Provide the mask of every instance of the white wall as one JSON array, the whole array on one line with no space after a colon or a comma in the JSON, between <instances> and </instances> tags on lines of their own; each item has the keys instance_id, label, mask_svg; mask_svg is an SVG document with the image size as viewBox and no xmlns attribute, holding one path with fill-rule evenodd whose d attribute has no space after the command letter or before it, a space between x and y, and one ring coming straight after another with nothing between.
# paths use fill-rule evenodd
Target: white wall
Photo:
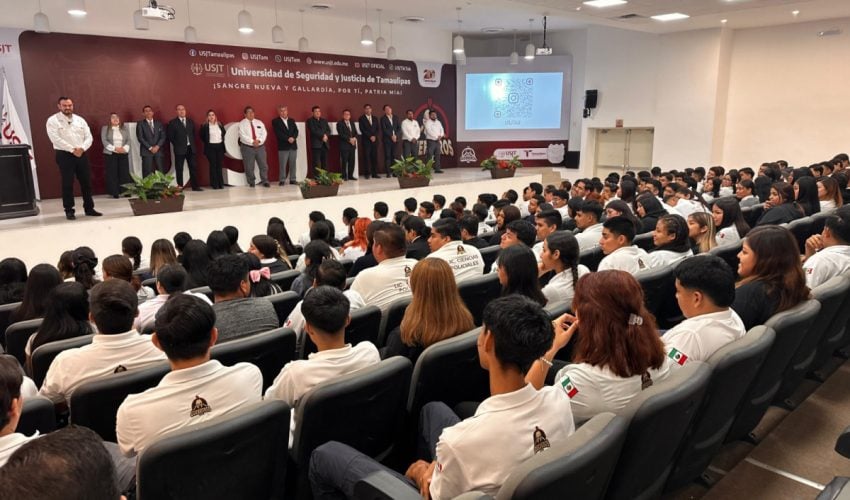
<instances>
[{"instance_id":1,"label":"white wall","mask_svg":"<svg viewBox=\"0 0 850 500\"><path fill-rule=\"evenodd\" d=\"M754 166L764 161L784 159L797 166L824 160L850 148L850 39L850 19L841 19L736 31L732 53L728 110L722 164L732 167ZM839 36L817 37L817 31L838 27L844 31Z\"/></svg>"},{"instance_id":2,"label":"white wall","mask_svg":"<svg viewBox=\"0 0 850 500\"><path fill-rule=\"evenodd\" d=\"M255 32L247 36L237 32L237 13L242 7L242 2L228 2L191 0L191 21L197 30L199 42L208 43L296 50L301 31L299 14L291 2L280 2L278 21L285 31L285 44L272 44L271 29L276 21L272 2L264 2L265 6L258 6L255 1L248 4L248 9L252 14ZM47 0L42 2L44 12L48 15L52 32L58 32L115 36L164 40L182 40L186 19L185 1L165 2L178 8L178 19L170 22L150 21L150 29L146 31L134 30L132 13L137 7L136 0L87 0L88 15L81 19L73 18L64 11L65 1ZM386 57L375 53L375 48L365 48L358 42L362 20L335 18L329 15L305 12L305 34L310 42L310 52L317 52L359 56ZM427 27L403 26L395 23L393 33L393 41L399 59L451 63L451 33ZM32 28L33 16L37 9L36 1L0 0L0 27ZM384 23L384 37L389 41L388 25ZM421 43L426 37L429 43Z\"/></svg>"}]
</instances>

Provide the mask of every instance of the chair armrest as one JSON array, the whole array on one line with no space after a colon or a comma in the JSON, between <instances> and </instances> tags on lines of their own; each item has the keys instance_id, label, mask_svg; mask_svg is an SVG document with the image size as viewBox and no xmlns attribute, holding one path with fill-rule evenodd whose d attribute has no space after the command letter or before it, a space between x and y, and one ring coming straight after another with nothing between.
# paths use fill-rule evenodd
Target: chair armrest
<instances>
[{"instance_id":1,"label":"chair armrest","mask_svg":"<svg viewBox=\"0 0 850 500\"><path fill-rule=\"evenodd\" d=\"M354 498L367 498L375 500L422 500L419 492L409 484L403 482L391 474L385 471L379 471L373 473L357 482L354 487Z\"/></svg>"}]
</instances>

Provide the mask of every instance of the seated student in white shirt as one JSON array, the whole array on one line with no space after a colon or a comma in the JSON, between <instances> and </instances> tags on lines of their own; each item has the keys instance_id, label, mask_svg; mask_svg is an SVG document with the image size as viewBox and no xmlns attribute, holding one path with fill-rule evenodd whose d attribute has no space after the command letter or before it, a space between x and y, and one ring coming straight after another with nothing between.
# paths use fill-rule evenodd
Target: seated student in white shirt
<instances>
[{"instance_id":1,"label":"seated student in white shirt","mask_svg":"<svg viewBox=\"0 0 850 500\"><path fill-rule=\"evenodd\" d=\"M559 370L555 377L555 387L564 391L570 399L573 417L577 423L583 422L602 412L618 412L630 403L641 391L666 378L671 368L652 315L645 307L642 288L634 277L624 271L602 271L588 274L578 280L573 303L574 316L565 314L554 321L555 339L550 348L528 372L527 380L537 387L542 387L555 355L567 344L577 329L582 330L573 349L572 363Z\"/></svg>"},{"instance_id":2,"label":"seated student in white shirt","mask_svg":"<svg viewBox=\"0 0 850 500\"><path fill-rule=\"evenodd\" d=\"M716 200L713 205L712 210L712 216L715 224L716 232L716 240L717 246L733 245L737 243L746 236L750 228L744 218L739 204L736 198L732 197L724 197Z\"/></svg>"},{"instance_id":3,"label":"seated student in white shirt","mask_svg":"<svg viewBox=\"0 0 850 500\"><path fill-rule=\"evenodd\" d=\"M217 341L216 316L211 306L194 296L181 294L169 300L156 320L156 331L152 338L153 344L167 355L172 370L156 386L138 394L128 395L118 410L116 424L117 441L122 453L129 457L136 455L168 433L216 419L262 400L262 374L257 367L249 363L237 363L232 366L224 366L218 361L210 359L210 349Z\"/></svg>"},{"instance_id":4,"label":"seated student in white shirt","mask_svg":"<svg viewBox=\"0 0 850 500\"><path fill-rule=\"evenodd\" d=\"M65 403L76 389L87 382L108 377L112 374L150 366L165 361L165 355L154 346L149 335L141 335L132 327L138 311L138 298L131 284L121 280L111 279L98 284L90 290L90 317L98 330L90 345L63 351L52 361L40 390L40 395L47 397L59 406Z\"/></svg>"},{"instance_id":5,"label":"seated student in white shirt","mask_svg":"<svg viewBox=\"0 0 850 500\"><path fill-rule=\"evenodd\" d=\"M544 242L548 236L561 228L562 220L561 214L556 210L538 210L535 215L535 225L537 242L531 247L539 264L541 259L541 255L543 251Z\"/></svg>"},{"instance_id":6,"label":"seated student in white shirt","mask_svg":"<svg viewBox=\"0 0 850 500\"><path fill-rule=\"evenodd\" d=\"M826 218L823 232L819 235L812 235L806 242L805 257L803 268L808 288L814 288L824 283L833 277L843 273L850 268L850 204L839 208Z\"/></svg>"},{"instance_id":7,"label":"seated student in white shirt","mask_svg":"<svg viewBox=\"0 0 850 500\"><path fill-rule=\"evenodd\" d=\"M354 346L345 343L345 330L350 321L350 307L348 299L339 289L328 286L322 286L311 290L302 303L301 310L306 322L305 329L308 336L318 348L318 352L309 355L307 360L296 360L285 365L265 394L265 399L277 399L287 402L293 409L290 428L290 447L292 446L294 433L297 428L298 407L303 395L317 385L330 380L336 380L345 375L380 362L380 353L372 342L364 341Z\"/></svg>"},{"instance_id":8,"label":"seated student in white shirt","mask_svg":"<svg viewBox=\"0 0 850 500\"><path fill-rule=\"evenodd\" d=\"M569 399L559 387L548 387L538 390L524 380L530 366L547 351L553 340L552 327L547 315L539 305L524 297L511 296L493 300L486 307L483 316L484 326L478 340L478 352L481 365L489 374L491 394L476 410L475 416L461 421L444 403L434 402L424 405L421 415L422 439L427 444L430 461L417 461L408 468L404 476L384 466L346 445L331 441L313 451L309 472L313 494L317 498L353 498L353 488L357 481L377 471L386 471L402 482L434 499L448 499L473 490L495 497L505 480L514 469L535 455L561 443L575 431Z\"/></svg>"},{"instance_id":9,"label":"seated student in white shirt","mask_svg":"<svg viewBox=\"0 0 850 500\"><path fill-rule=\"evenodd\" d=\"M428 227L430 227L434 220L439 220L439 211L436 210L434 204L429 201L424 201L419 204L419 208L417 214L425 222Z\"/></svg>"},{"instance_id":10,"label":"seated student in white shirt","mask_svg":"<svg viewBox=\"0 0 850 500\"><path fill-rule=\"evenodd\" d=\"M755 205L759 204L760 200L753 194L755 187L752 180L744 179L737 183L735 195L739 202L740 207L743 208L751 207Z\"/></svg>"},{"instance_id":11,"label":"seated student in white shirt","mask_svg":"<svg viewBox=\"0 0 850 500\"><path fill-rule=\"evenodd\" d=\"M186 292L186 287L188 280L188 274L180 264L169 264L161 267L157 274L156 288L159 294L151 299L139 304L139 315L135 318L133 327L140 333L152 330L155 319L157 313L170 297L182 293L189 293L212 305L212 301L204 294L192 292Z\"/></svg>"},{"instance_id":12,"label":"seated student in white shirt","mask_svg":"<svg viewBox=\"0 0 850 500\"><path fill-rule=\"evenodd\" d=\"M331 253L334 259L340 260L341 256L332 243L334 234L328 221L322 220L324 221L318 221L312 224L309 234L310 236L309 240L301 246L304 248L312 241L320 240L328 244ZM299 257L296 263L295 269L303 273L306 269L307 265L305 262L306 256L303 252Z\"/></svg>"},{"instance_id":13,"label":"seated student in white shirt","mask_svg":"<svg viewBox=\"0 0 850 500\"><path fill-rule=\"evenodd\" d=\"M735 298L735 274L725 261L717 256L706 254L687 259L677 265L674 271L677 302L683 314L687 319L664 333L662 338L668 356L672 361L671 366L675 368L689 361L705 361L720 348L744 336L746 332L743 322L736 312L730 308Z\"/></svg>"},{"instance_id":14,"label":"seated student in white shirt","mask_svg":"<svg viewBox=\"0 0 850 500\"><path fill-rule=\"evenodd\" d=\"M602 235L599 242L605 256L599 264L598 271L613 270L621 270L633 274L650 268L650 262L648 254L642 249L632 244L636 231L635 223L629 217L620 216L606 220L603 224Z\"/></svg>"},{"instance_id":15,"label":"seated student in white shirt","mask_svg":"<svg viewBox=\"0 0 850 500\"><path fill-rule=\"evenodd\" d=\"M20 418L23 405L22 383L24 379L23 372L17 360L9 355L0 355L0 468L4 465L13 452L29 440L38 437L38 432L30 436L15 432Z\"/></svg>"},{"instance_id":16,"label":"seated student in white shirt","mask_svg":"<svg viewBox=\"0 0 850 500\"><path fill-rule=\"evenodd\" d=\"M555 275L549 281L542 291L549 303L561 303L572 304L576 284L579 278L590 271L586 266L579 264L579 250L578 243L574 235L567 231L560 231L550 234L545 240L541 257L541 271L545 272L554 271Z\"/></svg>"},{"instance_id":17,"label":"seated student in white shirt","mask_svg":"<svg viewBox=\"0 0 850 500\"><path fill-rule=\"evenodd\" d=\"M394 224L383 224L373 234L372 254L378 263L377 265L363 270L357 275L350 288L361 296L365 305L375 305L385 313L391 303L397 299L410 297L411 294L408 279L417 260L405 257L406 251L405 233L401 227Z\"/></svg>"},{"instance_id":18,"label":"seated student in white shirt","mask_svg":"<svg viewBox=\"0 0 850 500\"><path fill-rule=\"evenodd\" d=\"M312 227L315 222L327 220L325 216L321 211L311 211L308 216L308 231L304 233L299 237L298 244L303 247L307 245L313 238L311 236L311 231Z\"/></svg>"},{"instance_id":19,"label":"seated student in white shirt","mask_svg":"<svg viewBox=\"0 0 850 500\"><path fill-rule=\"evenodd\" d=\"M461 231L457 220L445 218L433 223L431 233L428 239L429 247L431 251L428 257L444 259L451 266L458 284L466 280L483 274L484 266L484 261L478 248L465 244L461 240Z\"/></svg>"},{"instance_id":20,"label":"seated student in white shirt","mask_svg":"<svg viewBox=\"0 0 850 500\"><path fill-rule=\"evenodd\" d=\"M308 295L312 290L321 286L329 286L340 289L350 302L350 312L365 306L362 298L359 293L353 290L345 290L346 280L346 275L344 267L339 261L331 260L324 260L318 268L311 288L307 290ZM297 336L297 345L301 345L306 324L304 317L301 311L303 300L298 302L292 312L284 323L285 327L293 329Z\"/></svg>"},{"instance_id":21,"label":"seated student in white shirt","mask_svg":"<svg viewBox=\"0 0 850 500\"><path fill-rule=\"evenodd\" d=\"M603 206L599 203L595 201L583 201L577 204L575 220L576 226L581 232L575 235L579 244L580 252L598 247L602 231L602 223L600 222L603 211Z\"/></svg>"},{"instance_id":22,"label":"seated student in white shirt","mask_svg":"<svg viewBox=\"0 0 850 500\"><path fill-rule=\"evenodd\" d=\"M667 214L658 219L653 236L654 249L649 254L650 267L655 268L673 265L694 255L690 245L688 222L681 216L676 214Z\"/></svg>"},{"instance_id":23,"label":"seated student in white shirt","mask_svg":"<svg viewBox=\"0 0 850 500\"><path fill-rule=\"evenodd\" d=\"M500 252L505 249L515 245L521 244L530 248L534 245L534 241L536 237L536 229L532 224L525 220L516 220L507 224L504 232L501 236L499 244L500 248ZM491 266L490 273L497 273L499 265L499 257L498 255Z\"/></svg>"}]
</instances>

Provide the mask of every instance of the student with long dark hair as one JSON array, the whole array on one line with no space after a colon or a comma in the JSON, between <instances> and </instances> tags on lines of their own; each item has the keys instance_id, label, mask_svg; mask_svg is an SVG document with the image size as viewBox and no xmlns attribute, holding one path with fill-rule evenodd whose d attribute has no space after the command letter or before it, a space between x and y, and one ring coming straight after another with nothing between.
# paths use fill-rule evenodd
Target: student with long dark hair
<instances>
[{"instance_id":1,"label":"student with long dark hair","mask_svg":"<svg viewBox=\"0 0 850 500\"><path fill-rule=\"evenodd\" d=\"M155 277L161 268L167 265L177 264L177 255L173 244L168 239L156 239L151 246L150 265L151 275Z\"/></svg>"},{"instance_id":2,"label":"student with long dark hair","mask_svg":"<svg viewBox=\"0 0 850 500\"><path fill-rule=\"evenodd\" d=\"M579 245L577 239L572 233L565 231L559 231L549 235L544 242L543 251L541 255L541 267L544 272L552 271L556 273L541 291L549 303L562 303L572 304L575 286L579 278L590 271L586 266L579 264Z\"/></svg>"},{"instance_id":3,"label":"student with long dark hair","mask_svg":"<svg viewBox=\"0 0 850 500\"><path fill-rule=\"evenodd\" d=\"M732 197L726 197L716 200L712 208L712 216L715 224L716 232L715 240L718 246L732 245L736 243L746 236L750 229L744 218L738 201Z\"/></svg>"},{"instance_id":4,"label":"student with long dark hair","mask_svg":"<svg viewBox=\"0 0 850 500\"><path fill-rule=\"evenodd\" d=\"M88 290L100 281L97 278L96 267L99 261L91 248L83 246L78 248L73 251L71 258L74 271L74 280L84 286Z\"/></svg>"},{"instance_id":5,"label":"student with long dark hair","mask_svg":"<svg viewBox=\"0 0 850 500\"><path fill-rule=\"evenodd\" d=\"M655 196L651 194L642 194L636 201L636 212L640 219L640 224L637 226L638 234L641 234L654 231L659 218L667 214L667 212Z\"/></svg>"},{"instance_id":6,"label":"student with long dark hair","mask_svg":"<svg viewBox=\"0 0 850 500\"><path fill-rule=\"evenodd\" d=\"M294 291L303 298L307 290L311 287L317 271L323 260L327 259L334 258L332 250L325 240L317 239L310 242L304 249L304 263L305 267L301 274L292 283L290 290Z\"/></svg>"},{"instance_id":7,"label":"student with long dark hair","mask_svg":"<svg viewBox=\"0 0 850 500\"><path fill-rule=\"evenodd\" d=\"M282 254L282 250L278 242L270 236L264 235L257 235L252 238L250 246L247 253L254 255L258 258L260 263L264 266L269 268L271 274L292 269L289 260Z\"/></svg>"},{"instance_id":8,"label":"student with long dark hair","mask_svg":"<svg viewBox=\"0 0 850 500\"><path fill-rule=\"evenodd\" d=\"M211 260L214 260L219 257L231 254L231 244L229 239L223 231L215 230L210 232L206 241L207 249Z\"/></svg>"},{"instance_id":9,"label":"student with long dark hair","mask_svg":"<svg viewBox=\"0 0 850 500\"><path fill-rule=\"evenodd\" d=\"M794 190L793 186L784 182L775 182L770 189L770 195L764 206L765 210L757 222L755 226L784 224L803 217L803 211L795 201Z\"/></svg>"},{"instance_id":10,"label":"student with long dark hair","mask_svg":"<svg viewBox=\"0 0 850 500\"><path fill-rule=\"evenodd\" d=\"M7 258L0 261L0 305L18 302L22 301L27 277L27 268L22 260L15 258Z\"/></svg>"},{"instance_id":11,"label":"student with long dark hair","mask_svg":"<svg viewBox=\"0 0 850 500\"><path fill-rule=\"evenodd\" d=\"M122 240L122 253L132 261L134 271L149 266L142 258L143 246L141 240L134 236L128 236Z\"/></svg>"},{"instance_id":12,"label":"student with long dark hair","mask_svg":"<svg viewBox=\"0 0 850 500\"><path fill-rule=\"evenodd\" d=\"M75 282L60 283L49 292L45 300L44 318L37 332L30 337L25 350L28 357L40 346L50 342L83 336L94 332L89 321L89 293L82 284Z\"/></svg>"},{"instance_id":13,"label":"student with long dark hair","mask_svg":"<svg viewBox=\"0 0 850 500\"><path fill-rule=\"evenodd\" d=\"M799 249L795 237L786 228L774 225L754 228L744 240L743 247L739 255L738 275L742 279L738 282L735 301L732 306L742 319L747 330L754 326L762 324L775 314L793 308L811 295L807 286L800 261Z\"/></svg>"},{"instance_id":14,"label":"student with long dark hair","mask_svg":"<svg viewBox=\"0 0 850 500\"><path fill-rule=\"evenodd\" d=\"M139 302L143 302L155 296L154 292L150 287L142 286L140 277L133 273L132 264L128 258L123 255L116 254L105 258L103 264L103 275L104 279L119 279L127 282L131 284L138 295Z\"/></svg>"},{"instance_id":15,"label":"student with long dark hair","mask_svg":"<svg viewBox=\"0 0 850 500\"><path fill-rule=\"evenodd\" d=\"M843 196L837 180L832 177L822 177L817 180L818 195L822 212L828 212L840 207L843 206Z\"/></svg>"},{"instance_id":16,"label":"student with long dark hair","mask_svg":"<svg viewBox=\"0 0 850 500\"><path fill-rule=\"evenodd\" d=\"M238 255L245 260L248 266L249 273L250 293L250 297L265 297L283 292L282 290L275 282L270 279L272 273L271 269L264 264L258 256L252 253L243 253ZM263 236L265 239L270 237Z\"/></svg>"},{"instance_id":17,"label":"student with long dark hair","mask_svg":"<svg viewBox=\"0 0 850 500\"><path fill-rule=\"evenodd\" d=\"M187 284L187 289L196 288L208 285L208 268L211 262L206 243L200 240L191 240L184 246L182 264L189 276Z\"/></svg>"},{"instance_id":18,"label":"student with long dark hair","mask_svg":"<svg viewBox=\"0 0 850 500\"><path fill-rule=\"evenodd\" d=\"M276 220L269 222L266 233L277 241L286 255L295 255L297 252L295 247L282 220L276 218L272 218Z\"/></svg>"},{"instance_id":19,"label":"student with long dark hair","mask_svg":"<svg viewBox=\"0 0 850 500\"><path fill-rule=\"evenodd\" d=\"M502 249L499 254L498 269L498 275L502 288L501 296L516 294L528 297L541 305L545 305L547 300L541 290L538 275L537 261L532 250L523 244L517 244Z\"/></svg>"},{"instance_id":20,"label":"student with long dark hair","mask_svg":"<svg viewBox=\"0 0 850 500\"><path fill-rule=\"evenodd\" d=\"M803 211L806 216L810 216L821 211L818 193L817 181L811 175L801 177L795 181L793 186L796 202Z\"/></svg>"},{"instance_id":21,"label":"student with long dark hair","mask_svg":"<svg viewBox=\"0 0 850 500\"><path fill-rule=\"evenodd\" d=\"M688 223L682 216L674 214L667 214L658 219L653 236L653 242L655 247L649 254L650 265L652 268L672 266L693 255L690 245Z\"/></svg>"},{"instance_id":22,"label":"student with long dark hair","mask_svg":"<svg viewBox=\"0 0 850 500\"><path fill-rule=\"evenodd\" d=\"M47 264L38 264L31 269L25 285L22 301L20 306L10 315L9 324L43 317L44 313L46 298L50 291L62 282L62 278L58 271L54 266Z\"/></svg>"},{"instance_id":23,"label":"student with long dark hair","mask_svg":"<svg viewBox=\"0 0 850 500\"><path fill-rule=\"evenodd\" d=\"M235 254L239 254L243 252L238 242L239 236L239 230L234 226L225 226L222 230L226 235L230 243L230 253Z\"/></svg>"}]
</instances>

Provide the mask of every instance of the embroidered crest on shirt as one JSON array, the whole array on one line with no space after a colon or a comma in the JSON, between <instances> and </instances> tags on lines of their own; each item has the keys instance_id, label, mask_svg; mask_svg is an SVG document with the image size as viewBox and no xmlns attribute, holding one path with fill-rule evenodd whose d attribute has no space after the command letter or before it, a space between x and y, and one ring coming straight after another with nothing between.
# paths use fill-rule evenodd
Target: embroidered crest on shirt
<instances>
[{"instance_id":1,"label":"embroidered crest on shirt","mask_svg":"<svg viewBox=\"0 0 850 500\"><path fill-rule=\"evenodd\" d=\"M679 365L684 365L688 359L688 356L682 352L674 348L670 348L672 349L668 353L668 357Z\"/></svg>"},{"instance_id":2,"label":"embroidered crest on shirt","mask_svg":"<svg viewBox=\"0 0 850 500\"><path fill-rule=\"evenodd\" d=\"M211 412L211 408L208 404L206 400L196 395L195 399L192 402L191 406L190 417L200 416L207 413Z\"/></svg>"},{"instance_id":3,"label":"embroidered crest on shirt","mask_svg":"<svg viewBox=\"0 0 850 500\"><path fill-rule=\"evenodd\" d=\"M113 373L119 373L126 372L127 370L127 368L122 365L118 365L114 370Z\"/></svg>"},{"instance_id":4,"label":"embroidered crest on shirt","mask_svg":"<svg viewBox=\"0 0 850 500\"><path fill-rule=\"evenodd\" d=\"M533 433L534 451L534 455L541 451L547 448L550 448L550 444L546 436L545 432L541 429L535 425L535 429Z\"/></svg>"},{"instance_id":5,"label":"embroidered crest on shirt","mask_svg":"<svg viewBox=\"0 0 850 500\"><path fill-rule=\"evenodd\" d=\"M457 246L457 255L462 255L466 254L466 251L462 244Z\"/></svg>"},{"instance_id":6,"label":"embroidered crest on shirt","mask_svg":"<svg viewBox=\"0 0 850 500\"><path fill-rule=\"evenodd\" d=\"M641 390L644 390L652 386L654 383L648 371L641 375Z\"/></svg>"},{"instance_id":7,"label":"embroidered crest on shirt","mask_svg":"<svg viewBox=\"0 0 850 500\"><path fill-rule=\"evenodd\" d=\"M639 269L641 269L642 270L647 268L647 266L642 259L639 258L637 261Z\"/></svg>"},{"instance_id":8,"label":"embroidered crest on shirt","mask_svg":"<svg viewBox=\"0 0 850 500\"><path fill-rule=\"evenodd\" d=\"M412 270L410 266L405 266L404 269L404 273L406 278L409 278L412 272Z\"/></svg>"},{"instance_id":9,"label":"embroidered crest on shirt","mask_svg":"<svg viewBox=\"0 0 850 500\"><path fill-rule=\"evenodd\" d=\"M572 398L579 392L578 390L571 381L569 377L566 377L561 383L563 389L568 397Z\"/></svg>"}]
</instances>

